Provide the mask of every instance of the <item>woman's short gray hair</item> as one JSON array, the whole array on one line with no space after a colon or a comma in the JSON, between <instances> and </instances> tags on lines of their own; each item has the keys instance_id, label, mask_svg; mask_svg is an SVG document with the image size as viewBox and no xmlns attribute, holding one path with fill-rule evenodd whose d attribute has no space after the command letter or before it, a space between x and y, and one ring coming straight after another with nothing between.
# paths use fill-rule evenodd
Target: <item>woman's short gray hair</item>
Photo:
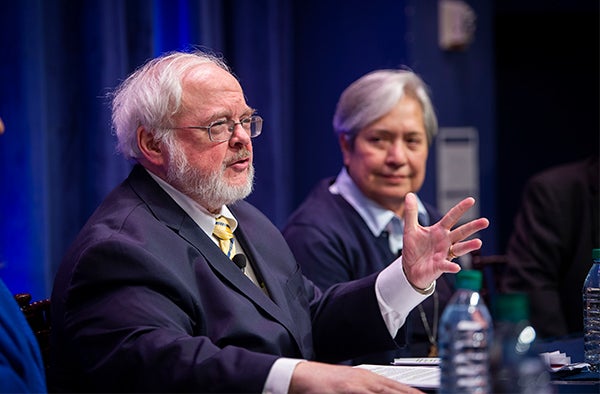
<instances>
[{"instance_id":1,"label":"woman's short gray hair","mask_svg":"<svg viewBox=\"0 0 600 394\"><path fill-rule=\"evenodd\" d=\"M348 86L342 93L338 102L333 120L333 127L336 134L341 135L346 135L352 143L359 131L386 114L397 104L400 99L406 95L414 97L420 102L423 112L424 124L429 145L431 144L438 130L437 118L429 96L429 88L418 75L411 71L402 69L382 69L373 71L363 76Z\"/></svg>"},{"instance_id":2,"label":"woman's short gray hair","mask_svg":"<svg viewBox=\"0 0 600 394\"><path fill-rule=\"evenodd\" d=\"M213 63L231 73L231 71L222 58L207 52L195 51L193 52L170 52L149 61L135 71L114 90L112 97L112 125L118 140L117 149L128 159L138 159L141 154L137 144L137 130L139 126L144 126L147 130L151 130L157 140L169 142L171 134L169 128L174 126L172 118L181 110L183 89L182 82L188 71L198 65L209 63Z\"/></svg>"}]
</instances>

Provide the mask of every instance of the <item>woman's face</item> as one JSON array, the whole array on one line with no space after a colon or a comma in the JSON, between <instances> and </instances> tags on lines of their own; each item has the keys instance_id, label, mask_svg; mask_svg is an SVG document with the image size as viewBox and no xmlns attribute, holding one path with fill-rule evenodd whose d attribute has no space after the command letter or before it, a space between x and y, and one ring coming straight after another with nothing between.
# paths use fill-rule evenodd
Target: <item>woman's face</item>
<instances>
[{"instance_id":1,"label":"woman's face","mask_svg":"<svg viewBox=\"0 0 600 394\"><path fill-rule=\"evenodd\" d=\"M344 163L350 175L363 194L387 209L392 210L402 217L405 195L409 192L417 192L421 187L424 181L426 170L426 162L428 155L428 142L423 117L422 108L418 100L406 94L388 113L359 131L352 147L344 135L340 137L340 142L344 159Z\"/></svg>"}]
</instances>

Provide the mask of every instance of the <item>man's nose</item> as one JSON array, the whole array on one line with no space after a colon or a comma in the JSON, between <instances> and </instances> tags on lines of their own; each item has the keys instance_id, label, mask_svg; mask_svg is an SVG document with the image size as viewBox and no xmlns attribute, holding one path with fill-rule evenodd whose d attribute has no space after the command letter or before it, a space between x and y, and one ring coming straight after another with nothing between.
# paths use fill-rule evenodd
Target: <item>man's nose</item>
<instances>
[{"instance_id":1,"label":"man's nose","mask_svg":"<svg viewBox=\"0 0 600 394\"><path fill-rule=\"evenodd\" d=\"M234 145L239 144L246 145L250 143L251 139L249 132L240 123L236 123L233 128L232 135L229 141L229 143Z\"/></svg>"}]
</instances>

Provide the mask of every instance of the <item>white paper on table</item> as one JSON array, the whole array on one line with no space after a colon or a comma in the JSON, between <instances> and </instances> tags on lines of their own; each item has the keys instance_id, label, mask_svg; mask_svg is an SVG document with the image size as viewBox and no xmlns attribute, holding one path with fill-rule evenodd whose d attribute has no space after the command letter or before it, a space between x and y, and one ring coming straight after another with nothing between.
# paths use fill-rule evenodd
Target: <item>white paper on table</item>
<instances>
[{"instance_id":1,"label":"white paper on table","mask_svg":"<svg viewBox=\"0 0 600 394\"><path fill-rule=\"evenodd\" d=\"M440 383L440 368L437 366L416 366L382 365L362 364L355 367L366 369L378 374L389 378L413 387L425 389L439 389Z\"/></svg>"},{"instance_id":2,"label":"white paper on table","mask_svg":"<svg viewBox=\"0 0 600 394\"><path fill-rule=\"evenodd\" d=\"M569 371L573 370L582 369L590 365L587 363L571 363L571 358L564 353L559 351L549 352L541 353L540 356L545 363L547 368L553 372L564 371Z\"/></svg>"},{"instance_id":3,"label":"white paper on table","mask_svg":"<svg viewBox=\"0 0 600 394\"><path fill-rule=\"evenodd\" d=\"M416 358L395 358L392 364L394 365L417 366L438 366L440 363L440 357L418 357Z\"/></svg>"}]
</instances>

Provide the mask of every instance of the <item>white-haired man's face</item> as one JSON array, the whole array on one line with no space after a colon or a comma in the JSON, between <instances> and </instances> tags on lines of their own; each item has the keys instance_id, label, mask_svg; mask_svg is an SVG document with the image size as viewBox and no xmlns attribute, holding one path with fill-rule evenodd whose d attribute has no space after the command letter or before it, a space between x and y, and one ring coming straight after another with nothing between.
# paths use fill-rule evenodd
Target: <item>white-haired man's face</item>
<instances>
[{"instance_id":1,"label":"white-haired man's face","mask_svg":"<svg viewBox=\"0 0 600 394\"><path fill-rule=\"evenodd\" d=\"M219 211L222 205L231 203L244 198L252 191L254 174L252 145L249 133L240 124L236 125L229 141L212 142L206 129L177 129L177 127L204 126L220 121L233 120L237 122L252 115L255 111L247 105L242 89L237 80L228 72L213 64L204 64L191 71L183 80L183 93L182 102L183 110L175 119L174 142L167 145L166 176L168 182L195 200L211 212Z\"/></svg>"}]
</instances>

